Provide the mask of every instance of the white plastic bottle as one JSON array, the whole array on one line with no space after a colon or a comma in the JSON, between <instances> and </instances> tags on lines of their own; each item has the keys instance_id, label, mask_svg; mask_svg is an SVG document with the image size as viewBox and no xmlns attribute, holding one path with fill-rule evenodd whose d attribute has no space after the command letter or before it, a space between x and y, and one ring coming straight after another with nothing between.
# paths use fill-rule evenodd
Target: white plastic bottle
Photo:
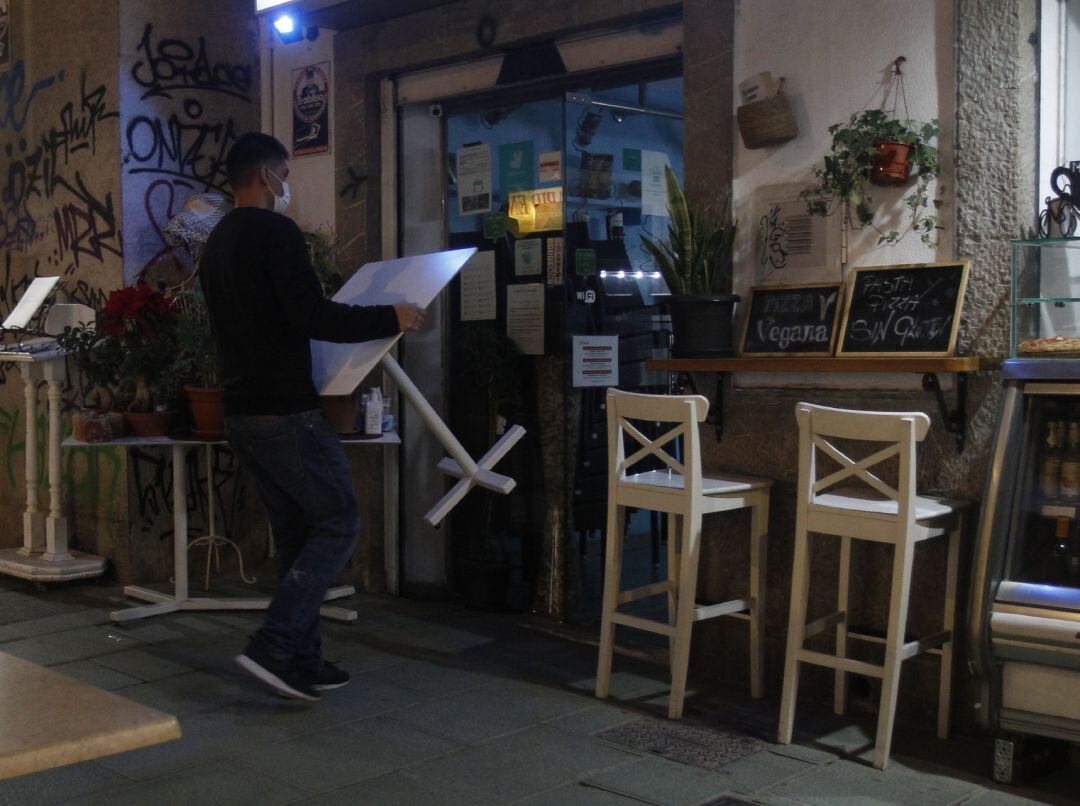
<instances>
[{"instance_id":1,"label":"white plastic bottle","mask_svg":"<svg viewBox=\"0 0 1080 806\"><path fill-rule=\"evenodd\" d=\"M364 435L368 437L377 437L381 435L382 431L382 409L383 411L381 391L378 387L373 387L367 396L365 411L364 426Z\"/></svg>"}]
</instances>

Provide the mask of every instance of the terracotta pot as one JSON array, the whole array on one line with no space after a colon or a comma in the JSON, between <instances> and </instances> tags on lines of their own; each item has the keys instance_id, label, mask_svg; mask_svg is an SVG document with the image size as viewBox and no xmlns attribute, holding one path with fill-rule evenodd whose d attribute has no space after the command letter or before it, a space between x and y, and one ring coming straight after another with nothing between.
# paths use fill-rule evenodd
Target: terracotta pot
<instances>
[{"instance_id":1,"label":"terracotta pot","mask_svg":"<svg viewBox=\"0 0 1080 806\"><path fill-rule=\"evenodd\" d=\"M909 143L883 142L875 145L879 153L874 157L872 168L870 172L869 179L872 184L883 186L902 185L907 183L910 175L911 167L910 155L912 147Z\"/></svg>"},{"instance_id":2,"label":"terracotta pot","mask_svg":"<svg viewBox=\"0 0 1080 806\"><path fill-rule=\"evenodd\" d=\"M130 435L141 437L152 437L167 436L173 413L168 411L162 412L129 412L123 414Z\"/></svg>"},{"instance_id":3,"label":"terracotta pot","mask_svg":"<svg viewBox=\"0 0 1080 806\"><path fill-rule=\"evenodd\" d=\"M107 442L124 436L125 431L123 415L118 412L105 412L95 409L86 408L75 412L72 416L73 437L81 442L94 443Z\"/></svg>"},{"instance_id":4,"label":"terracotta pot","mask_svg":"<svg viewBox=\"0 0 1080 806\"><path fill-rule=\"evenodd\" d=\"M224 435L224 416L223 387L201 387L190 385L185 385L184 390L188 399L195 424L192 434L203 439L222 439Z\"/></svg>"},{"instance_id":5,"label":"terracotta pot","mask_svg":"<svg viewBox=\"0 0 1080 806\"><path fill-rule=\"evenodd\" d=\"M358 429L358 420L360 413L360 402L357 397L350 395L344 396L320 396L320 402L324 414L339 434L355 434Z\"/></svg>"}]
</instances>

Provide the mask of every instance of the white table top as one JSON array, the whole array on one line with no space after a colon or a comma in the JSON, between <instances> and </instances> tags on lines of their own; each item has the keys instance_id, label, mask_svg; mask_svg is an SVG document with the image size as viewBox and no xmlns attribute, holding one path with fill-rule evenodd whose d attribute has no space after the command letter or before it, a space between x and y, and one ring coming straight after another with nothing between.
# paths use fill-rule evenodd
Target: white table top
<instances>
[{"instance_id":1,"label":"white table top","mask_svg":"<svg viewBox=\"0 0 1080 806\"><path fill-rule=\"evenodd\" d=\"M33 337L22 340L22 345L30 349L20 349L20 344L16 342L0 346L0 362L16 362L25 363L42 362L64 357L66 353L57 346L55 339L48 337Z\"/></svg>"},{"instance_id":2,"label":"white table top","mask_svg":"<svg viewBox=\"0 0 1080 806\"><path fill-rule=\"evenodd\" d=\"M227 445L227 440L210 440L200 439L193 436L175 436L147 437L131 436L100 442L85 442L69 437L62 442L62 447L85 447L92 448L110 446L120 447L177 446ZM339 435L343 444L348 445L397 445L402 442L396 431L387 431L377 438L365 438L361 435Z\"/></svg>"}]
</instances>

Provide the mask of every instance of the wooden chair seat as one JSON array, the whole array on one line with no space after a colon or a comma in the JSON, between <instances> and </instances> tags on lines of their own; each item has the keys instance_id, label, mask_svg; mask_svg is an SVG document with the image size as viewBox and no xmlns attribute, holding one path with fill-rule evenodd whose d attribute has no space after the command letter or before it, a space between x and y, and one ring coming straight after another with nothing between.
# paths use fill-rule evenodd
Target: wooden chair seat
<instances>
[{"instance_id":1,"label":"wooden chair seat","mask_svg":"<svg viewBox=\"0 0 1080 806\"><path fill-rule=\"evenodd\" d=\"M863 516L896 521L898 513L898 502L894 500L875 498L860 490L843 489L836 492L817 495L810 507L811 511L840 510L858 513ZM968 507L967 503L951 499L923 496L914 496L916 521L932 520L952 516Z\"/></svg>"},{"instance_id":2,"label":"wooden chair seat","mask_svg":"<svg viewBox=\"0 0 1080 806\"><path fill-rule=\"evenodd\" d=\"M738 494L766 488L773 484L770 480L739 476L709 477L704 475L701 480L702 484L702 494L708 496ZM618 483L620 487L651 487L662 488L680 492L684 489L685 481L683 475L669 470L655 470L628 475Z\"/></svg>"}]
</instances>

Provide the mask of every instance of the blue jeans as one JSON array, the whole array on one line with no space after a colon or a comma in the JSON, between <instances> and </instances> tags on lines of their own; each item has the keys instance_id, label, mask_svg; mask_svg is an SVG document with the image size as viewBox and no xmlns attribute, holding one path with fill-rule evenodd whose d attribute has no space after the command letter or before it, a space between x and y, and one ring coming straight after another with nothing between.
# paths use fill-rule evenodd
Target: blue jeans
<instances>
[{"instance_id":1,"label":"blue jeans","mask_svg":"<svg viewBox=\"0 0 1080 806\"><path fill-rule=\"evenodd\" d=\"M232 416L226 418L226 436L244 468L253 475L269 516L279 562L279 584L262 624L252 642L275 658L293 661L297 666L314 667L321 663L321 642L319 632L319 610L327 590L346 565L353 552L360 530L360 517L349 466L337 433L319 409L280 417Z\"/></svg>"}]
</instances>

